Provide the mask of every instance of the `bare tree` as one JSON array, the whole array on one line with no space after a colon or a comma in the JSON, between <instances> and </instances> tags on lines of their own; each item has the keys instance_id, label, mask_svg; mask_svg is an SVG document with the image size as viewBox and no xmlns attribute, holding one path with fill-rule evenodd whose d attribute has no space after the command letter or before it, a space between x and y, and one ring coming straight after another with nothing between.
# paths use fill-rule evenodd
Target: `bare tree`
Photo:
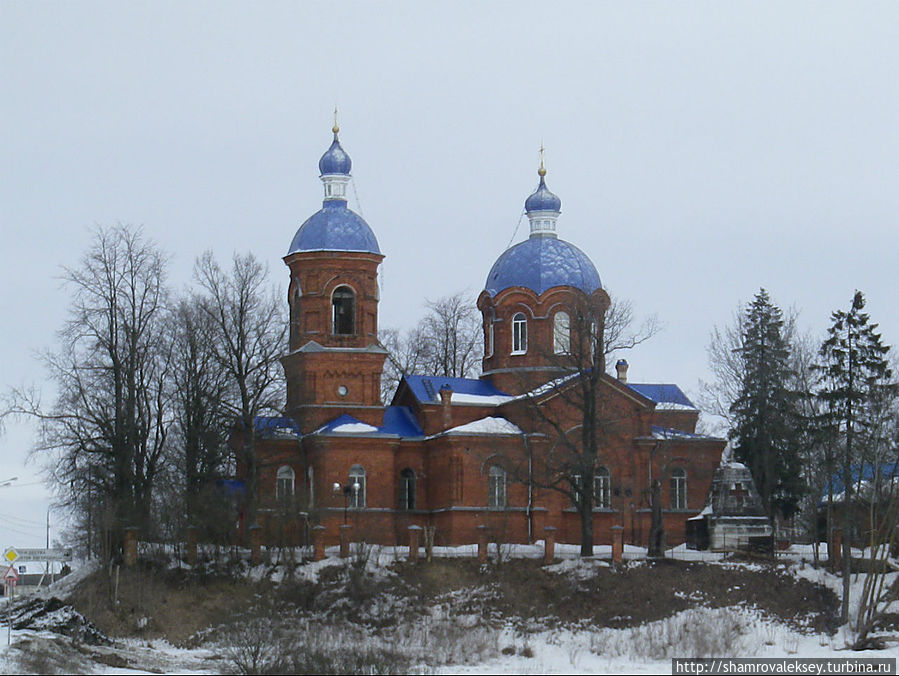
<instances>
[{"instance_id":1,"label":"bare tree","mask_svg":"<svg viewBox=\"0 0 899 676\"><path fill-rule=\"evenodd\" d=\"M73 293L68 318L59 333L60 349L44 354L44 361L59 392L52 409L43 410L38 394L21 390L15 392L16 411L39 418L42 432L34 452L46 458L62 504L81 512L93 529L96 523L103 534L103 552L106 557L116 556L121 551L125 526L149 527L152 495L170 425L168 377L169 353L163 328L167 297L165 283L166 257L134 227L96 228L91 246L77 267L65 268L63 278Z\"/></svg>"},{"instance_id":2,"label":"bare tree","mask_svg":"<svg viewBox=\"0 0 899 676\"><path fill-rule=\"evenodd\" d=\"M434 301L426 301L427 313L414 328L406 332L401 332L395 329L382 329L380 339L388 354L382 379L382 396L386 401L392 394L404 374L422 374L452 377L471 377L478 376L483 348L481 320L474 300L467 292L463 291Z\"/></svg>"},{"instance_id":3,"label":"bare tree","mask_svg":"<svg viewBox=\"0 0 899 676\"><path fill-rule=\"evenodd\" d=\"M215 501L214 482L227 471L229 452L227 445L227 430L231 423L225 405L230 383L228 374L216 352L215 328L209 315L194 299L183 299L170 315L171 338L173 342L171 375L173 392L172 468L178 472L173 484L179 487L183 511L189 523L196 525L216 525L206 523L217 510L210 510L210 501Z\"/></svg>"},{"instance_id":4,"label":"bare tree","mask_svg":"<svg viewBox=\"0 0 899 676\"><path fill-rule=\"evenodd\" d=\"M278 411L284 400L284 374L280 362L286 340L287 323L277 291L269 285L267 269L252 254L234 255L230 272L224 273L210 252L206 252L196 263L195 276L203 291L197 301L211 323L216 358L229 379L229 388L224 401L227 410L236 418L240 440L237 456L245 472L246 482L246 516L248 525L255 525L257 520L259 467L256 446L255 418L267 412Z\"/></svg>"},{"instance_id":5,"label":"bare tree","mask_svg":"<svg viewBox=\"0 0 899 676\"><path fill-rule=\"evenodd\" d=\"M624 442L632 419L631 413L620 406L604 368L608 356L643 343L657 333L659 326L655 319L646 320L639 328L633 328L634 314L629 302L610 303L605 295L588 297L578 294L571 300L567 349L543 355L546 360L556 363L566 374L529 392L524 399L535 422L538 433L533 439L526 437L527 464L514 469L515 478L534 487L557 491L568 497L579 514L581 527L581 556L590 556L593 552L593 516L597 471L603 464L602 449ZM542 442L546 448L533 448Z\"/></svg>"},{"instance_id":6,"label":"bare tree","mask_svg":"<svg viewBox=\"0 0 899 676\"><path fill-rule=\"evenodd\" d=\"M403 376L409 374L425 374L429 363L427 351L427 342L424 337L422 328L420 324L405 333L395 328L384 328L379 331L379 338L382 345L388 352L388 356L385 362L381 383L381 395L383 401L388 402L392 396Z\"/></svg>"}]
</instances>

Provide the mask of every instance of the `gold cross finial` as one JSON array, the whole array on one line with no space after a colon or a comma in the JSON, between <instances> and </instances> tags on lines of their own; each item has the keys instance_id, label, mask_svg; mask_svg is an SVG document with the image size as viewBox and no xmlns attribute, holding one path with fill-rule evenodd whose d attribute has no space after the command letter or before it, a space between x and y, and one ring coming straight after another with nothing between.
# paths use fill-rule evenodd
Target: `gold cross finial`
<instances>
[{"instance_id":1,"label":"gold cross finial","mask_svg":"<svg viewBox=\"0 0 899 676\"><path fill-rule=\"evenodd\" d=\"M334 113L334 124L332 130L335 135L339 132L338 119L338 109L336 105L335 104Z\"/></svg>"},{"instance_id":2,"label":"gold cross finial","mask_svg":"<svg viewBox=\"0 0 899 676\"><path fill-rule=\"evenodd\" d=\"M538 175L542 177L545 176L546 172L544 161L545 155L545 148L542 142L539 151L540 162L539 163Z\"/></svg>"}]
</instances>

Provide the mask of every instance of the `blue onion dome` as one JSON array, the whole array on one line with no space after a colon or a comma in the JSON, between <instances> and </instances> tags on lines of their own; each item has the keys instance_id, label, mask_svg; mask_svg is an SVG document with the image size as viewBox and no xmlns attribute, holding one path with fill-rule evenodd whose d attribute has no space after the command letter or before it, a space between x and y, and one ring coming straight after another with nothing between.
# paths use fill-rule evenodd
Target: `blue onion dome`
<instances>
[{"instance_id":1,"label":"blue onion dome","mask_svg":"<svg viewBox=\"0 0 899 676\"><path fill-rule=\"evenodd\" d=\"M495 296L505 289L517 286L528 288L539 296L549 289L558 286L571 286L589 294L602 287L598 272L589 257L575 245L554 237L531 236L530 238L506 250L496 261L489 272L485 287L491 296Z\"/></svg>"},{"instance_id":2,"label":"blue onion dome","mask_svg":"<svg viewBox=\"0 0 899 676\"><path fill-rule=\"evenodd\" d=\"M287 255L307 251L348 251L381 254L378 243L372 230L363 218L348 208L346 197L346 186L350 179L349 173L351 165L351 161L340 145L337 136L339 129L335 123L334 130L334 140L329 149L322 157L319 164L325 194L322 208L303 223L296 233L289 248Z\"/></svg>"},{"instance_id":3,"label":"blue onion dome","mask_svg":"<svg viewBox=\"0 0 899 676\"><path fill-rule=\"evenodd\" d=\"M345 200L325 200L322 208L303 223L293 238L287 255L303 251L343 251L366 252L380 254L378 242L369 225L357 214L349 209Z\"/></svg>"},{"instance_id":4,"label":"blue onion dome","mask_svg":"<svg viewBox=\"0 0 899 676\"><path fill-rule=\"evenodd\" d=\"M340 174L349 175L351 170L352 164L351 160L340 144L338 137L339 129L335 123L333 130L334 136L332 144L319 161L319 169L321 175L331 175Z\"/></svg>"},{"instance_id":5,"label":"blue onion dome","mask_svg":"<svg viewBox=\"0 0 899 676\"><path fill-rule=\"evenodd\" d=\"M539 211L557 212L561 212L561 201L559 197L553 193L546 187L545 180L545 170L541 166L540 175L540 182L536 191L528 197L525 203L525 209L527 213Z\"/></svg>"}]
</instances>

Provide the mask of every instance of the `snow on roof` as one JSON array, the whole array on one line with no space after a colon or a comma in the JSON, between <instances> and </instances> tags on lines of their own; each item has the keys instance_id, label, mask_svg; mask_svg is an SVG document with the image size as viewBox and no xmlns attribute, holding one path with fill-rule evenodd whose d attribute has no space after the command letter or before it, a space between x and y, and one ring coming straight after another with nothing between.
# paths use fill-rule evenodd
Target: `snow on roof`
<instances>
[{"instance_id":1,"label":"snow on roof","mask_svg":"<svg viewBox=\"0 0 899 676\"><path fill-rule=\"evenodd\" d=\"M498 417L486 417L447 430L444 434L477 434L500 435L519 435L524 432L517 426L504 418Z\"/></svg>"},{"instance_id":2,"label":"snow on roof","mask_svg":"<svg viewBox=\"0 0 899 676\"><path fill-rule=\"evenodd\" d=\"M332 427L330 431L336 433L362 433L377 432L379 428L360 422L355 423L346 423Z\"/></svg>"},{"instance_id":3,"label":"snow on roof","mask_svg":"<svg viewBox=\"0 0 899 676\"><path fill-rule=\"evenodd\" d=\"M254 420L254 426L257 435L262 438L299 438L302 434L299 425L291 418L284 416L257 416Z\"/></svg>"},{"instance_id":4,"label":"snow on roof","mask_svg":"<svg viewBox=\"0 0 899 676\"><path fill-rule=\"evenodd\" d=\"M508 402L514 398L509 395L485 395L458 393L454 392L451 396L451 404L466 404L488 406L496 406Z\"/></svg>"},{"instance_id":5,"label":"snow on roof","mask_svg":"<svg viewBox=\"0 0 899 676\"><path fill-rule=\"evenodd\" d=\"M712 440L718 440L717 437L688 432L681 430L652 425L652 437L656 439L688 439L701 440L705 439Z\"/></svg>"},{"instance_id":6,"label":"snow on roof","mask_svg":"<svg viewBox=\"0 0 899 676\"><path fill-rule=\"evenodd\" d=\"M495 387L491 383L478 379L437 376L405 375L403 379L418 401L422 403L441 403L439 392L442 388L447 387L453 391L451 399L451 404L462 404L492 406L496 406L513 398Z\"/></svg>"},{"instance_id":7,"label":"snow on roof","mask_svg":"<svg viewBox=\"0 0 899 676\"><path fill-rule=\"evenodd\" d=\"M315 430L313 434L369 435L375 435L399 437L423 437L424 433L408 407L398 406L390 406L384 409L383 422L382 426L374 426L363 422L348 414L344 414Z\"/></svg>"},{"instance_id":8,"label":"snow on roof","mask_svg":"<svg viewBox=\"0 0 899 676\"><path fill-rule=\"evenodd\" d=\"M697 410L694 406L690 405L686 405L678 403L672 402L658 402L655 407L657 411L672 411L676 410L693 411Z\"/></svg>"},{"instance_id":9,"label":"snow on roof","mask_svg":"<svg viewBox=\"0 0 899 676\"><path fill-rule=\"evenodd\" d=\"M631 383L627 383L627 386L647 398L655 402L657 410L697 410L694 404L690 401L679 387L675 384Z\"/></svg>"}]
</instances>

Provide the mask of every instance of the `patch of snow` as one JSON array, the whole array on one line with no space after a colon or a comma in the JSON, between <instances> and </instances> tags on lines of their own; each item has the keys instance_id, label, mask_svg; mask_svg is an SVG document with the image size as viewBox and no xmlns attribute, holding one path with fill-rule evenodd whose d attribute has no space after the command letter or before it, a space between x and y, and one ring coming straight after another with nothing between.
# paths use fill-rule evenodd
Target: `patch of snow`
<instances>
[{"instance_id":1,"label":"patch of snow","mask_svg":"<svg viewBox=\"0 0 899 676\"><path fill-rule=\"evenodd\" d=\"M488 434L497 435L522 434L523 432L519 427L504 418L496 417L486 417L447 430L445 434Z\"/></svg>"},{"instance_id":2,"label":"patch of snow","mask_svg":"<svg viewBox=\"0 0 899 676\"><path fill-rule=\"evenodd\" d=\"M451 396L451 404L455 405L459 404L466 405L495 406L511 401L514 397L507 395L482 395L453 392Z\"/></svg>"},{"instance_id":3,"label":"patch of snow","mask_svg":"<svg viewBox=\"0 0 899 676\"><path fill-rule=\"evenodd\" d=\"M374 426L359 422L357 423L345 423L337 426L332 429L331 432L342 433L366 433L377 432L378 428Z\"/></svg>"},{"instance_id":4,"label":"patch of snow","mask_svg":"<svg viewBox=\"0 0 899 676\"><path fill-rule=\"evenodd\" d=\"M655 407L655 410L660 411L676 411L680 410L685 411L695 411L699 410L693 406L672 402L658 402Z\"/></svg>"}]
</instances>

